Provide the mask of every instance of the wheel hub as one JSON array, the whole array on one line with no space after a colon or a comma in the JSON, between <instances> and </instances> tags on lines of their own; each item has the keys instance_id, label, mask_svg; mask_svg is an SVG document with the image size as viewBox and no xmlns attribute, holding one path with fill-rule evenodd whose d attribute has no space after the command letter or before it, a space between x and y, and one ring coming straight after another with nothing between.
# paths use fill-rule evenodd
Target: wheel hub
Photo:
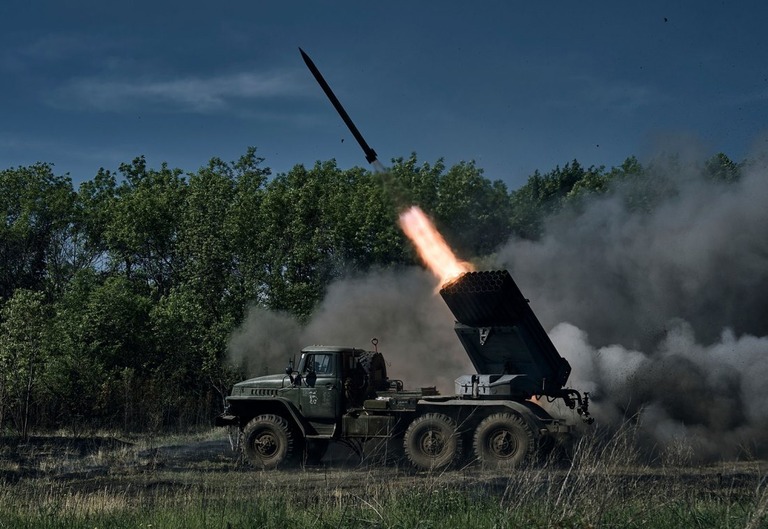
<instances>
[{"instance_id":1,"label":"wheel hub","mask_svg":"<svg viewBox=\"0 0 768 529\"><path fill-rule=\"evenodd\" d=\"M498 430L490 436L489 445L490 450L499 458L509 458L517 452L518 448L518 444L516 438L507 430Z\"/></svg>"},{"instance_id":2,"label":"wheel hub","mask_svg":"<svg viewBox=\"0 0 768 529\"><path fill-rule=\"evenodd\" d=\"M424 435L421 440L421 448L422 452L430 456L437 456L443 452L445 445L445 440L442 434L439 432L431 430Z\"/></svg>"},{"instance_id":3,"label":"wheel hub","mask_svg":"<svg viewBox=\"0 0 768 529\"><path fill-rule=\"evenodd\" d=\"M269 433L263 433L257 437L254 441L254 446L257 452L262 456L268 457L273 455L276 452L278 445L277 441L273 435Z\"/></svg>"}]
</instances>

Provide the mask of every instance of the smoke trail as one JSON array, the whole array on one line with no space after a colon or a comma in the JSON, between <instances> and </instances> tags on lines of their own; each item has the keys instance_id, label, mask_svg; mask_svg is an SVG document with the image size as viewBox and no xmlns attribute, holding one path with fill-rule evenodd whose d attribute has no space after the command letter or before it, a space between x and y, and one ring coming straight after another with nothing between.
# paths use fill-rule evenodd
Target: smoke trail
<instances>
[{"instance_id":1,"label":"smoke trail","mask_svg":"<svg viewBox=\"0 0 768 529\"><path fill-rule=\"evenodd\" d=\"M768 196L768 172L764 163L749 166L740 182L728 185L706 181L696 170L702 166L692 161L665 167L656 160L651 177L641 182L624 182L611 193L551 219L540 242L512 240L497 255L500 264L510 270L546 328L552 328L553 342L574 367L569 385L594 392L595 415L605 423L617 423L625 417L639 414L642 433L649 445L664 447L683 440L700 456L730 455L762 445L768 429L768 392L764 382L768 373ZM648 190L637 187L651 184L665 190L650 211L630 207L632 197Z\"/></svg>"}]
</instances>

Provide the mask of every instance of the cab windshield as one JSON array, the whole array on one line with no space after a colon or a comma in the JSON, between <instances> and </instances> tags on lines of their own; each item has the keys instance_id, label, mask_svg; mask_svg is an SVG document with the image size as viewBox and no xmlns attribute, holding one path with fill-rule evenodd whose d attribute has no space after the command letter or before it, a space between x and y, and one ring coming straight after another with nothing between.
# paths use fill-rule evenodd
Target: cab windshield
<instances>
[{"instance_id":1,"label":"cab windshield","mask_svg":"<svg viewBox=\"0 0 768 529\"><path fill-rule=\"evenodd\" d=\"M307 353L303 358L302 374L313 373L326 375L333 374L332 354Z\"/></svg>"}]
</instances>

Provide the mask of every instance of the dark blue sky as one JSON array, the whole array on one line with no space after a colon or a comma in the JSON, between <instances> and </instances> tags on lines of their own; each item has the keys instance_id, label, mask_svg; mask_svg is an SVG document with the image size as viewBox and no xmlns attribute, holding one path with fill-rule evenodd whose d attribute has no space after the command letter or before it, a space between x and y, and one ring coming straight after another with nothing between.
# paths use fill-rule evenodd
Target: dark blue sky
<instances>
[{"instance_id":1,"label":"dark blue sky","mask_svg":"<svg viewBox=\"0 0 768 529\"><path fill-rule=\"evenodd\" d=\"M618 165L629 155L645 156L659 148L694 144L706 155L722 151L739 161L764 142L768 115L768 4L757 2L642 2L589 1L577 2L442 1L223 2L135 0L131 2L3 0L0 11L0 169L45 161L77 182L92 178L100 166L111 169L143 153L153 168L163 162L193 172L214 156L233 161L252 144L274 172L285 172L295 165L336 158L342 168L367 165L362 153L307 70L298 53L299 45L310 54L382 161L416 152L423 162L475 160L489 178L503 180L516 189L536 168L546 172L575 158L585 165Z\"/></svg>"}]
</instances>

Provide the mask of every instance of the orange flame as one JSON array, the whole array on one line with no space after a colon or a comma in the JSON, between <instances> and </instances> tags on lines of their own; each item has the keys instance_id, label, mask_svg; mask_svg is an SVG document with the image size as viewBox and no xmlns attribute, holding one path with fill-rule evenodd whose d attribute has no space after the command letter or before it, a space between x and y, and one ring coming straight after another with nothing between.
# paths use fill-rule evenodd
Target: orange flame
<instances>
[{"instance_id":1,"label":"orange flame","mask_svg":"<svg viewBox=\"0 0 768 529\"><path fill-rule=\"evenodd\" d=\"M427 215L417 206L413 206L399 214L399 223L404 232L414 244L420 257L430 270L440 281L441 285L446 283L464 273L474 270L471 264L457 259L450 248Z\"/></svg>"}]
</instances>

